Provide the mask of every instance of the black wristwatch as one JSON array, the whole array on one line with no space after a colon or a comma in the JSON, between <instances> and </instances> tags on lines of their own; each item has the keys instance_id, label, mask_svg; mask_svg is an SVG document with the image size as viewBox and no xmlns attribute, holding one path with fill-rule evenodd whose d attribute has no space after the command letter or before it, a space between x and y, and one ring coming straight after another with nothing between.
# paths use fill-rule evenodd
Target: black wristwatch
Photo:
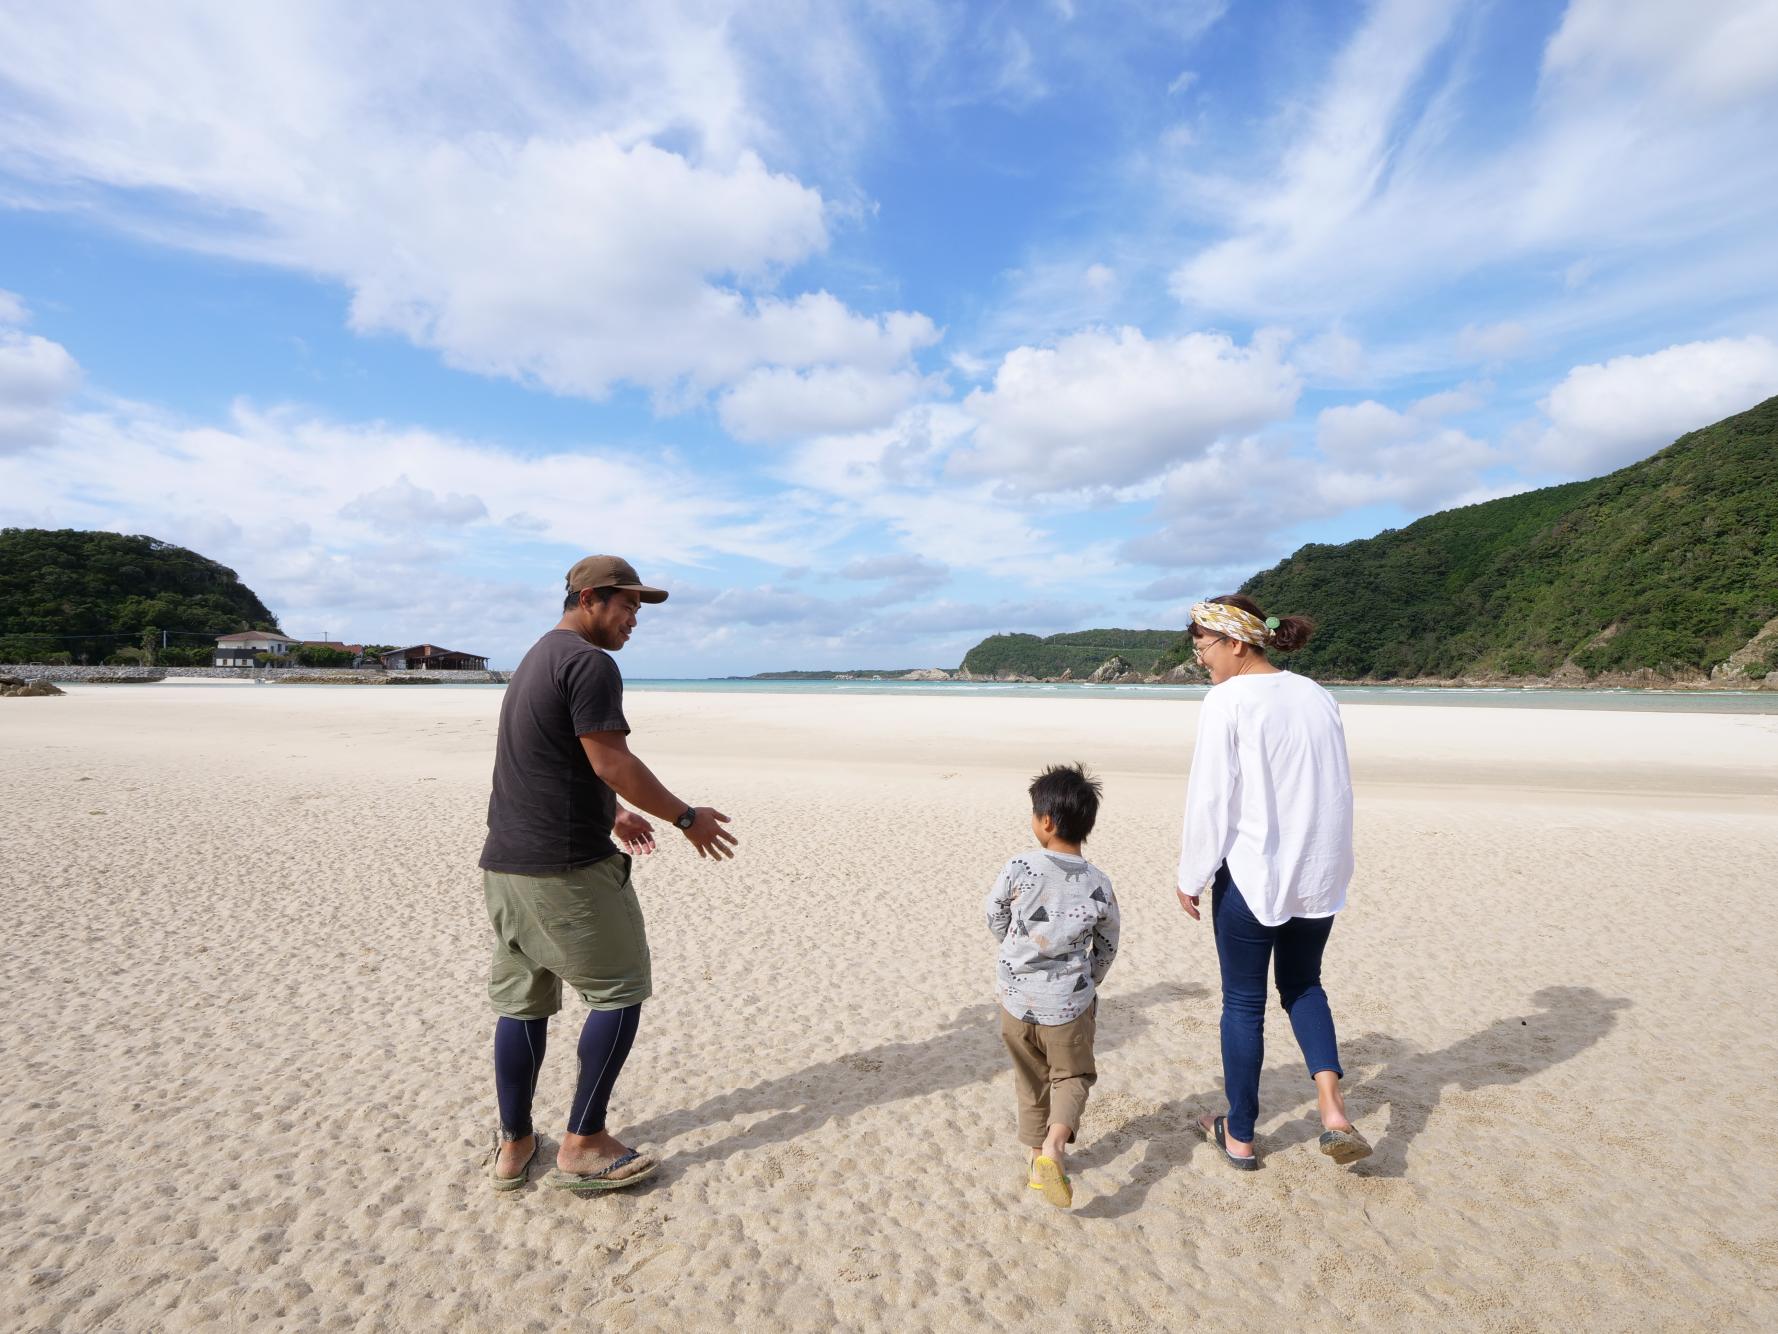
<instances>
[{"instance_id":1,"label":"black wristwatch","mask_svg":"<svg viewBox=\"0 0 1778 1334\"><path fill-rule=\"evenodd\" d=\"M697 815L695 807L688 806L684 812L675 819L676 826L683 831L689 831L696 822Z\"/></svg>"}]
</instances>

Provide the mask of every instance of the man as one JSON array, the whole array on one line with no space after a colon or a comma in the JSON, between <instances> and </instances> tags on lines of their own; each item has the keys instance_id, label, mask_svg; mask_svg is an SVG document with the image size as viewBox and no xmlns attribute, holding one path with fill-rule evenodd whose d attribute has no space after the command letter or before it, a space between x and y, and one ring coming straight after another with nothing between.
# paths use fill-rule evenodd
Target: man
<instances>
[{"instance_id":1,"label":"man","mask_svg":"<svg viewBox=\"0 0 1778 1334\"><path fill-rule=\"evenodd\" d=\"M501 1129L489 1172L496 1191L525 1185L537 1152L531 1109L551 1016L559 1010L564 980L591 1008L579 1041L580 1074L549 1186L584 1193L629 1187L653 1174L659 1164L618 1141L606 1128L606 1104L635 1037L641 1004L651 993L650 959L642 915L630 878L631 860L612 839L637 852L653 851L652 825L616 799L675 824L704 858L727 859L737 841L718 810L690 805L673 795L628 748L620 672L610 654L623 648L635 627L640 604L665 602L667 592L644 585L630 563L614 556L588 556L569 570L563 617L528 652L510 679L502 705L482 866L487 907L495 935L489 992L497 1016L494 1056Z\"/></svg>"}]
</instances>

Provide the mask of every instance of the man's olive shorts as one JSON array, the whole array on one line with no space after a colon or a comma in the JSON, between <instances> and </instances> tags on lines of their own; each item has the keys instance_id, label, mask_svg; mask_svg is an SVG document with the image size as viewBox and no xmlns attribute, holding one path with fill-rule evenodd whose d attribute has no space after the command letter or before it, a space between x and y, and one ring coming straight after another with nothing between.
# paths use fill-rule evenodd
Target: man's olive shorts
<instances>
[{"instance_id":1,"label":"man's olive shorts","mask_svg":"<svg viewBox=\"0 0 1778 1334\"><path fill-rule=\"evenodd\" d=\"M630 877L631 857L619 853L588 866L545 876L484 871L485 897L495 937L489 987L493 1009L500 1015L523 1019L544 1018L561 1010L561 983L571 985L590 1009L617 1009L641 1003L651 995L651 966L642 913Z\"/></svg>"}]
</instances>

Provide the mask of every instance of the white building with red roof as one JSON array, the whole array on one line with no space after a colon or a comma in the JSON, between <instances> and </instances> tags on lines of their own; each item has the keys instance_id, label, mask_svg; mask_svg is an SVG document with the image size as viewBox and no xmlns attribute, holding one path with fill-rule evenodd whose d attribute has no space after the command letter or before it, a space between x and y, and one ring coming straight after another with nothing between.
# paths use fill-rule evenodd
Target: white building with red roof
<instances>
[{"instance_id":1,"label":"white building with red roof","mask_svg":"<svg viewBox=\"0 0 1778 1334\"><path fill-rule=\"evenodd\" d=\"M351 655L355 666L363 658L363 645L333 641L308 641L296 639L275 631L247 631L218 637L211 665L218 667L253 667L258 665L257 657L262 654L284 659L302 648L325 648Z\"/></svg>"}]
</instances>

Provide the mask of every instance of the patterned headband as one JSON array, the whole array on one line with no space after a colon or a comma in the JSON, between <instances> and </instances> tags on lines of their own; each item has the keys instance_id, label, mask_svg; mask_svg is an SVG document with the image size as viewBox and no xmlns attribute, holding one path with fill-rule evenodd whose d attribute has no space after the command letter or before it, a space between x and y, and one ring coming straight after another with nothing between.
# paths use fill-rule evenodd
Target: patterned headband
<instances>
[{"instance_id":1,"label":"patterned headband","mask_svg":"<svg viewBox=\"0 0 1778 1334\"><path fill-rule=\"evenodd\" d=\"M1269 617L1263 620L1238 607L1216 602L1199 602L1192 605L1191 622L1219 634L1261 647L1266 645L1272 632L1280 625L1276 617Z\"/></svg>"}]
</instances>

